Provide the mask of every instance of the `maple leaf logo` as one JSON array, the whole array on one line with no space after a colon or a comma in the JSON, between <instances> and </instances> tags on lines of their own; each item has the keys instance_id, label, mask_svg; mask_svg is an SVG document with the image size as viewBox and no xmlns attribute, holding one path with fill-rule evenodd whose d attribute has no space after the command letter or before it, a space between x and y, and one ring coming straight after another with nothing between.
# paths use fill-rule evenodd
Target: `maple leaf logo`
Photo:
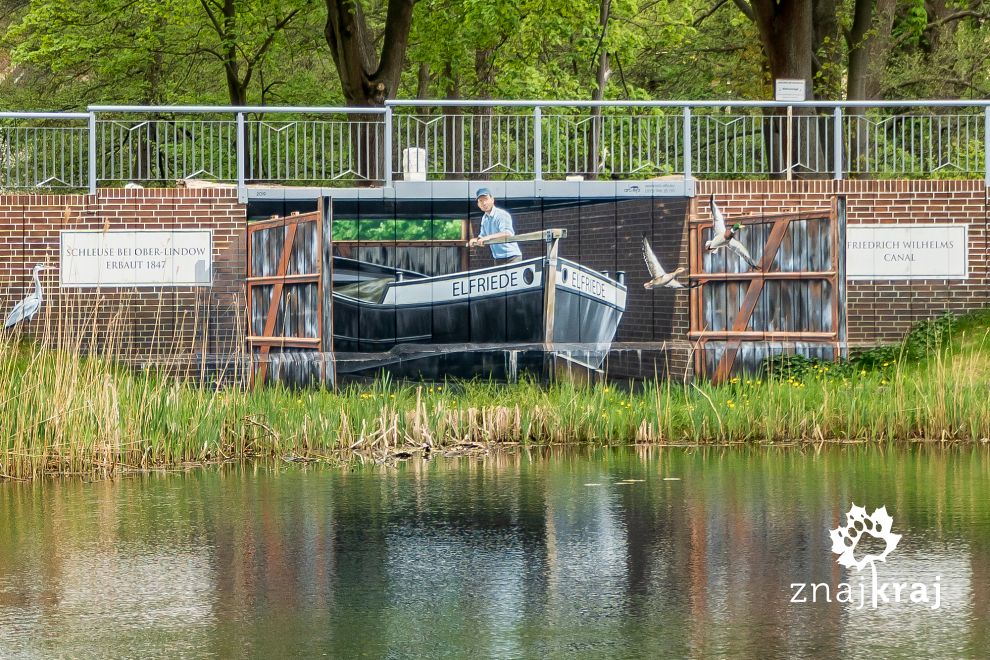
<instances>
[{"instance_id":1,"label":"maple leaf logo","mask_svg":"<svg viewBox=\"0 0 990 660\"><path fill-rule=\"evenodd\" d=\"M865 508L857 506L853 503L847 515L847 526L834 529L829 532L832 542L832 552L840 555L837 561L840 565L861 570L869 563L886 560L887 555L895 549L902 535L891 533L893 519L886 511L885 506L875 509L872 515L867 515ZM855 550L858 543L865 533L886 543L883 551L880 555L867 554L858 561L855 557Z\"/></svg>"}]
</instances>

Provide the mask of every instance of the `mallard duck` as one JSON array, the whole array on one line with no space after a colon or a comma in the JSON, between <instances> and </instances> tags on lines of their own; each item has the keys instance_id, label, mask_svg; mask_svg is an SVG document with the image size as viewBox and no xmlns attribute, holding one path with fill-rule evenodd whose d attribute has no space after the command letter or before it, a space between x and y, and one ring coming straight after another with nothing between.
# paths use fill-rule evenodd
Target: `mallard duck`
<instances>
[{"instance_id":1,"label":"mallard duck","mask_svg":"<svg viewBox=\"0 0 990 660\"><path fill-rule=\"evenodd\" d=\"M685 267L679 267L671 273L666 273L652 249L646 235L642 240L642 246L643 256L652 279L644 284L644 288L649 289L664 287L669 288L690 288L685 286L676 280L677 276L686 271Z\"/></svg>"},{"instance_id":2,"label":"mallard duck","mask_svg":"<svg viewBox=\"0 0 990 660\"><path fill-rule=\"evenodd\" d=\"M713 217L713 238L705 243L705 247L710 253L725 247L744 259L753 269L760 269L759 265L751 256L743 244L735 238L735 233L742 228L742 224L737 222L730 228L726 227L725 219L720 209L717 205L712 194L710 198L710 204Z\"/></svg>"}]
</instances>

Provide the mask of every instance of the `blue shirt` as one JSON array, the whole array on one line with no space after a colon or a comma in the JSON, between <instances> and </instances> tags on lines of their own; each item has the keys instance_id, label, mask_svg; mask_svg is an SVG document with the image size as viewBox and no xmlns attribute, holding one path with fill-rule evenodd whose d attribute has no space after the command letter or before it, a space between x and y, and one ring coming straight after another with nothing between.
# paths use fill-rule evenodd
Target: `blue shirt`
<instances>
[{"instance_id":1,"label":"blue shirt","mask_svg":"<svg viewBox=\"0 0 990 660\"><path fill-rule=\"evenodd\" d=\"M481 223L480 238L507 231L511 236L515 234L511 215L504 209L493 207L491 212L483 215ZM494 259L503 259L515 256L521 256L521 251L517 243L510 243L489 244Z\"/></svg>"}]
</instances>

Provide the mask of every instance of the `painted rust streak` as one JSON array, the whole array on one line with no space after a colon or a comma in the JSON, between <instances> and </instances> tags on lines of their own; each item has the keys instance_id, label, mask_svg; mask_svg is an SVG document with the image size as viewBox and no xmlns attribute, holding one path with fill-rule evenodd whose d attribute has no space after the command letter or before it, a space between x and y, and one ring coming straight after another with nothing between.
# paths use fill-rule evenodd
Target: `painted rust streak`
<instances>
[{"instance_id":1,"label":"painted rust streak","mask_svg":"<svg viewBox=\"0 0 990 660\"><path fill-rule=\"evenodd\" d=\"M314 348L318 348L320 344L320 338L316 337L282 337L260 336L252 336L246 338L249 343L263 347L280 346L307 347Z\"/></svg>"},{"instance_id":2,"label":"painted rust streak","mask_svg":"<svg viewBox=\"0 0 990 660\"><path fill-rule=\"evenodd\" d=\"M812 280L816 279L831 280L835 278L837 273L833 271L776 271L765 273L758 271L750 271L743 273L717 273L701 274L691 277L703 281L735 281L751 279L774 280Z\"/></svg>"},{"instance_id":3,"label":"painted rust streak","mask_svg":"<svg viewBox=\"0 0 990 660\"><path fill-rule=\"evenodd\" d=\"M295 238L298 223L287 224L285 240L277 269L277 275L284 279L274 282L273 287L271 301L262 335L264 337L271 337L274 331L278 310L280 305L284 282ZM257 374L257 378L254 384L264 383L268 368L268 360L271 344L265 344L260 347L260 362Z\"/></svg>"},{"instance_id":4,"label":"painted rust streak","mask_svg":"<svg viewBox=\"0 0 990 660\"><path fill-rule=\"evenodd\" d=\"M245 336L250 336L253 332L252 322L253 324L252 311L253 306L252 297L252 288L250 284L246 285L246 311ZM249 226L247 231L246 242L246 279L250 280L253 273L252 245L253 241L253 229ZM253 349L248 353L251 361L249 363L250 367L249 388L253 389L255 382L255 371L253 365Z\"/></svg>"},{"instance_id":5,"label":"painted rust streak","mask_svg":"<svg viewBox=\"0 0 990 660\"><path fill-rule=\"evenodd\" d=\"M554 239L547 253L544 272L544 341L548 350L553 341L553 337L555 318L556 275L558 260L558 253L559 239Z\"/></svg>"},{"instance_id":6,"label":"painted rust streak","mask_svg":"<svg viewBox=\"0 0 990 660\"><path fill-rule=\"evenodd\" d=\"M734 320L731 331L734 335L727 343L725 350L715 370L712 380L713 384L718 384L727 379L735 360L742 339L734 334L743 332L748 325L765 284L765 278L755 278L750 280L748 289L741 306ZM764 248L763 254L760 264L761 270L764 274L773 262L778 252L784 236L791 221L791 217L776 220Z\"/></svg>"},{"instance_id":7,"label":"painted rust streak","mask_svg":"<svg viewBox=\"0 0 990 660\"><path fill-rule=\"evenodd\" d=\"M835 339L832 332L797 331L745 331L741 332L725 331L698 331L689 333L689 339L726 340L735 338L753 340L826 340Z\"/></svg>"},{"instance_id":8,"label":"painted rust streak","mask_svg":"<svg viewBox=\"0 0 990 660\"><path fill-rule=\"evenodd\" d=\"M702 254L703 250L701 228L689 225L689 267L690 277L693 278L704 275L702 271ZM703 332L703 300L704 282L689 291L689 323L690 331ZM704 339L698 342L693 355L695 375L705 373L703 356L704 352ZM689 218L694 217L697 212L697 197L690 199L689 206Z\"/></svg>"},{"instance_id":9,"label":"painted rust streak","mask_svg":"<svg viewBox=\"0 0 990 660\"><path fill-rule=\"evenodd\" d=\"M316 336L317 340L316 347L321 357L320 361L319 376L321 385L326 384L326 367L324 358L323 325L323 282L322 275L324 266L323 261L324 239L323 227L325 218L324 199L322 196L318 199L316 215L314 219L314 228L316 239L313 244L316 271L317 275L316 286L317 303L316 324Z\"/></svg>"},{"instance_id":10,"label":"painted rust streak","mask_svg":"<svg viewBox=\"0 0 990 660\"><path fill-rule=\"evenodd\" d=\"M279 277L275 275L269 276L248 277L248 284L254 286L274 284L280 282L287 284L299 284L314 283L318 281L321 273L310 273L306 274L287 275L284 277Z\"/></svg>"},{"instance_id":11,"label":"painted rust streak","mask_svg":"<svg viewBox=\"0 0 990 660\"><path fill-rule=\"evenodd\" d=\"M838 198L833 195L829 220L831 243L832 247L831 264L833 275L830 279L831 287L831 298L832 328L835 341L834 361L839 361L841 350L840 344L841 338L839 324L840 313L839 306L845 302L840 300L840 292L838 272L839 266L838 221Z\"/></svg>"},{"instance_id":12,"label":"painted rust streak","mask_svg":"<svg viewBox=\"0 0 990 660\"><path fill-rule=\"evenodd\" d=\"M783 219L792 220L818 219L829 216L830 209L826 208L799 212L768 214L755 214L732 216L732 224L738 222L744 225L766 224L772 222ZM714 223L711 217L706 218L699 218L691 220L691 224L702 228L709 227Z\"/></svg>"},{"instance_id":13,"label":"painted rust streak","mask_svg":"<svg viewBox=\"0 0 990 660\"><path fill-rule=\"evenodd\" d=\"M318 212L307 213L292 215L285 217L278 217L265 220L253 221L248 225L252 231L256 231L293 225L305 222L310 222L315 221L318 217Z\"/></svg>"}]
</instances>

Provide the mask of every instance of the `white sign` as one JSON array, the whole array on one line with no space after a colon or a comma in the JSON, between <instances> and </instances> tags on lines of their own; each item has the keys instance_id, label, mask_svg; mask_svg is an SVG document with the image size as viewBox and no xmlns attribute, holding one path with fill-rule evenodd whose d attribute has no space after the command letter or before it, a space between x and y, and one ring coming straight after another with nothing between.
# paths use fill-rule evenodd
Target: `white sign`
<instances>
[{"instance_id":1,"label":"white sign","mask_svg":"<svg viewBox=\"0 0 990 660\"><path fill-rule=\"evenodd\" d=\"M846 252L847 279L856 280L893 279L966 279L968 275L968 237L966 225L926 224L922 225L851 225L847 227Z\"/></svg>"},{"instance_id":2,"label":"white sign","mask_svg":"<svg viewBox=\"0 0 990 660\"><path fill-rule=\"evenodd\" d=\"M152 230L118 231L60 231L60 270L62 287L145 287L212 286L212 232L208 230L188 230L156 231Z\"/></svg>"},{"instance_id":3,"label":"white sign","mask_svg":"<svg viewBox=\"0 0 990 660\"><path fill-rule=\"evenodd\" d=\"M800 102L806 100L806 81L802 79L775 79L775 100L783 102Z\"/></svg>"}]
</instances>

